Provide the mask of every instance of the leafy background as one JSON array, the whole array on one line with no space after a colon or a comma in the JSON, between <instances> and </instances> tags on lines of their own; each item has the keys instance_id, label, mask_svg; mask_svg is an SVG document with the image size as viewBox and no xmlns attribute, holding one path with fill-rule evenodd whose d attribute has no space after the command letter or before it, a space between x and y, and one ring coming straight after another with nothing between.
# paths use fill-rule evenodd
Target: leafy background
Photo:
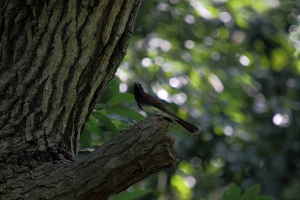
<instances>
[{"instance_id":1,"label":"leafy background","mask_svg":"<svg viewBox=\"0 0 300 200\"><path fill-rule=\"evenodd\" d=\"M134 185L114 199L142 199L157 199L161 200L172 199L222 199L230 199L225 191L229 186L229 191L238 192L247 188L263 195L267 195L279 200L292 199L299 199L300 193L300 66L299 54L300 50L300 1L282 0L202 0L156 0L148 1L144 0L141 6L132 39L125 58L119 68L114 79L108 86L89 119L80 141L81 145L79 156L83 156L140 120L144 119L145 113L139 111L132 94L134 81L140 82L148 92L161 98L176 114L199 127L202 131L199 136L191 135L176 124L172 125L169 136L176 138L175 149L179 161L175 168L160 172Z\"/></svg>"}]
</instances>

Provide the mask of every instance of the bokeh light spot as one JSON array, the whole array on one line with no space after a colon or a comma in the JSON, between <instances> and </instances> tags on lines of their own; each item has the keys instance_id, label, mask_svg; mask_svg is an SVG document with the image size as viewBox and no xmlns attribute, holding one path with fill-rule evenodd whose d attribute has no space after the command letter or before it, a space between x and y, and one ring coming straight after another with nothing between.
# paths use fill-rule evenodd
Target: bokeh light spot
<instances>
[{"instance_id":1,"label":"bokeh light spot","mask_svg":"<svg viewBox=\"0 0 300 200\"><path fill-rule=\"evenodd\" d=\"M223 22L227 23L231 21L232 19L231 15L227 12L221 12L220 14L220 18Z\"/></svg>"},{"instance_id":2,"label":"bokeh light spot","mask_svg":"<svg viewBox=\"0 0 300 200\"><path fill-rule=\"evenodd\" d=\"M233 134L233 128L230 126L225 126L223 129L224 134L228 136L232 136Z\"/></svg>"},{"instance_id":3,"label":"bokeh light spot","mask_svg":"<svg viewBox=\"0 0 300 200\"><path fill-rule=\"evenodd\" d=\"M199 2L201 1L194 0L190 0L190 3L199 14L203 17L207 19L212 19L212 16L209 10L201 3Z\"/></svg>"},{"instance_id":4,"label":"bokeh light spot","mask_svg":"<svg viewBox=\"0 0 300 200\"><path fill-rule=\"evenodd\" d=\"M180 105L184 104L185 103L187 99L187 95L184 93L181 93L173 95L172 100L175 104Z\"/></svg>"},{"instance_id":5,"label":"bokeh light spot","mask_svg":"<svg viewBox=\"0 0 300 200\"><path fill-rule=\"evenodd\" d=\"M195 47L195 43L191 40L189 40L185 41L185 44L184 44L186 48L191 49L193 49Z\"/></svg>"},{"instance_id":6,"label":"bokeh light spot","mask_svg":"<svg viewBox=\"0 0 300 200\"><path fill-rule=\"evenodd\" d=\"M187 22L189 24L194 24L195 22L195 18L191 15L186 15L184 18L185 22Z\"/></svg>"},{"instance_id":7,"label":"bokeh light spot","mask_svg":"<svg viewBox=\"0 0 300 200\"><path fill-rule=\"evenodd\" d=\"M289 28L289 33L292 35L297 35L298 33L298 27L295 25L291 25Z\"/></svg>"},{"instance_id":8,"label":"bokeh light spot","mask_svg":"<svg viewBox=\"0 0 300 200\"><path fill-rule=\"evenodd\" d=\"M180 81L177 77L171 77L173 78L169 79L169 85L174 88L180 88L182 85Z\"/></svg>"},{"instance_id":9,"label":"bokeh light spot","mask_svg":"<svg viewBox=\"0 0 300 200\"><path fill-rule=\"evenodd\" d=\"M150 58L146 57L147 58L143 58L141 63L143 67L148 67L152 64L152 60Z\"/></svg>"},{"instance_id":10,"label":"bokeh light spot","mask_svg":"<svg viewBox=\"0 0 300 200\"><path fill-rule=\"evenodd\" d=\"M240 44L244 42L245 38L245 34L243 32L239 31L235 31L233 35L232 36L233 43L234 42L238 44Z\"/></svg>"},{"instance_id":11,"label":"bokeh light spot","mask_svg":"<svg viewBox=\"0 0 300 200\"><path fill-rule=\"evenodd\" d=\"M162 69L166 72L168 72L172 70L172 66L171 63L167 62L166 62L162 65Z\"/></svg>"},{"instance_id":12,"label":"bokeh light spot","mask_svg":"<svg viewBox=\"0 0 300 200\"><path fill-rule=\"evenodd\" d=\"M160 46L162 51L167 52L169 51L171 47L171 43L168 41L164 40L164 42L163 40Z\"/></svg>"},{"instance_id":13,"label":"bokeh light spot","mask_svg":"<svg viewBox=\"0 0 300 200\"><path fill-rule=\"evenodd\" d=\"M242 55L239 60L240 63L244 66L249 66L250 62L250 60L247 56L243 55Z\"/></svg>"},{"instance_id":14,"label":"bokeh light spot","mask_svg":"<svg viewBox=\"0 0 300 200\"><path fill-rule=\"evenodd\" d=\"M211 57L213 60L219 60L220 58L220 54L217 52L212 52Z\"/></svg>"},{"instance_id":15,"label":"bokeh light spot","mask_svg":"<svg viewBox=\"0 0 300 200\"><path fill-rule=\"evenodd\" d=\"M196 180L193 176L189 176L185 178L184 181L185 186L187 186L189 188L193 188L196 184Z\"/></svg>"},{"instance_id":16,"label":"bokeh light spot","mask_svg":"<svg viewBox=\"0 0 300 200\"><path fill-rule=\"evenodd\" d=\"M166 90L162 89L160 89L157 94L160 99L167 100L168 96L168 92Z\"/></svg>"},{"instance_id":17,"label":"bokeh light spot","mask_svg":"<svg viewBox=\"0 0 300 200\"><path fill-rule=\"evenodd\" d=\"M163 58L159 56L160 57L156 57L155 60L155 65L156 63L159 67L160 66L164 63L164 59Z\"/></svg>"},{"instance_id":18,"label":"bokeh light spot","mask_svg":"<svg viewBox=\"0 0 300 200\"><path fill-rule=\"evenodd\" d=\"M119 86L119 91L123 93L127 91L128 87L126 83L121 83Z\"/></svg>"},{"instance_id":19,"label":"bokeh light spot","mask_svg":"<svg viewBox=\"0 0 300 200\"><path fill-rule=\"evenodd\" d=\"M278 126L285 126L285 127L289 125L289 116L286 114L280 114L278 113L274 115L273 118L273 123Z\"/></svg>"},{"instance_id":20,"label":"bokeh light spot","mask_svg":"<svg viewBox=\"0 0 300 200\"><path fill-rule=\"evenodd\" d=\"M218 77L215 75L213 74L209 76L209 80L216 92L220 93L223 92L224 88L223 84L222 83Z\"/></svg>"},{"instance_id":21,"label":"bokeh light spot","mask_svg":"<svg viewBox=\"0 0 300 200\"><path fill-rule=\"evenodd\" d=\"M156 8L158 11L168 11L169 9L169 5L165 3L159 3Z\"/></svg>"}]
</instances>

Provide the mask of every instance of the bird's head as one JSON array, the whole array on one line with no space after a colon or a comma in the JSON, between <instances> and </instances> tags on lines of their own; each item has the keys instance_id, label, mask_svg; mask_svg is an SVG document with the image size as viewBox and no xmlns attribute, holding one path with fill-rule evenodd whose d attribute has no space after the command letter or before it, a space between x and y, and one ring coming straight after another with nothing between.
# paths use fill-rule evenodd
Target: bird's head
<instances>
[{"instance_id":1,"label":"bird's head","mask_svg":"<svg viewBox=\"0 0 300 200\"><path fill-rule=\"evenodd\" d=\"M140 94L145 92L141 84L136 82L134 82L134 92L135 94L138 93Z\"/></svg>"}]
</instances>

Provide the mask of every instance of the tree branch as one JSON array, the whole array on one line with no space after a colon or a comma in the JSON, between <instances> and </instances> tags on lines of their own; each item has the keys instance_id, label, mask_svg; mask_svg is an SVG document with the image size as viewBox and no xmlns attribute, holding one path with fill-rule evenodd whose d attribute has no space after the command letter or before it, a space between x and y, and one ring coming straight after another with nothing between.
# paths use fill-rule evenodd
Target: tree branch
<instances>
[{"instance_id":1,"label":"tree branch","mask_svg":"<svg viewBox=\"0 0 300 200\"><path fill-rule=\"evenodd\" d=\"M174 141L172 138L168 138L166 134L170 127L170 122L166 121L163 117L155 117L143 121L133 126L111 140L83 159L77 160L73 162L67 161L58 161L54 163L46 163L36 168L29 173L19 176L15 179L9 180L15 183L9 185L13 187L5 190L12 190L2 197L5 199L13 199L17 198L34 199L106 199L111 196L124 190L134 183L139 181L160 170L173 167L177 160L172 147Z\"/></svg>"}]
</instances>

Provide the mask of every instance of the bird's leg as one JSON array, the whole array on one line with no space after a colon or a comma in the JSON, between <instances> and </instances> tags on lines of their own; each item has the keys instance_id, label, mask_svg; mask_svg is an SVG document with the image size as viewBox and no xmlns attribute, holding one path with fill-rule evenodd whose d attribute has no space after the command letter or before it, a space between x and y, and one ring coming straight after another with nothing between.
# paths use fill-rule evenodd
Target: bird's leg
<instances>
[{"instance_id":1,"label":"bird's leg","mask_svg":"<svg viewBox=\"0 0 300 200\"><path fill-rule=\"evenodd\" d=\"M148 118L152 118L159 115L156 114L156 110L155 113Z\"/></svg>"}]
</instances>

